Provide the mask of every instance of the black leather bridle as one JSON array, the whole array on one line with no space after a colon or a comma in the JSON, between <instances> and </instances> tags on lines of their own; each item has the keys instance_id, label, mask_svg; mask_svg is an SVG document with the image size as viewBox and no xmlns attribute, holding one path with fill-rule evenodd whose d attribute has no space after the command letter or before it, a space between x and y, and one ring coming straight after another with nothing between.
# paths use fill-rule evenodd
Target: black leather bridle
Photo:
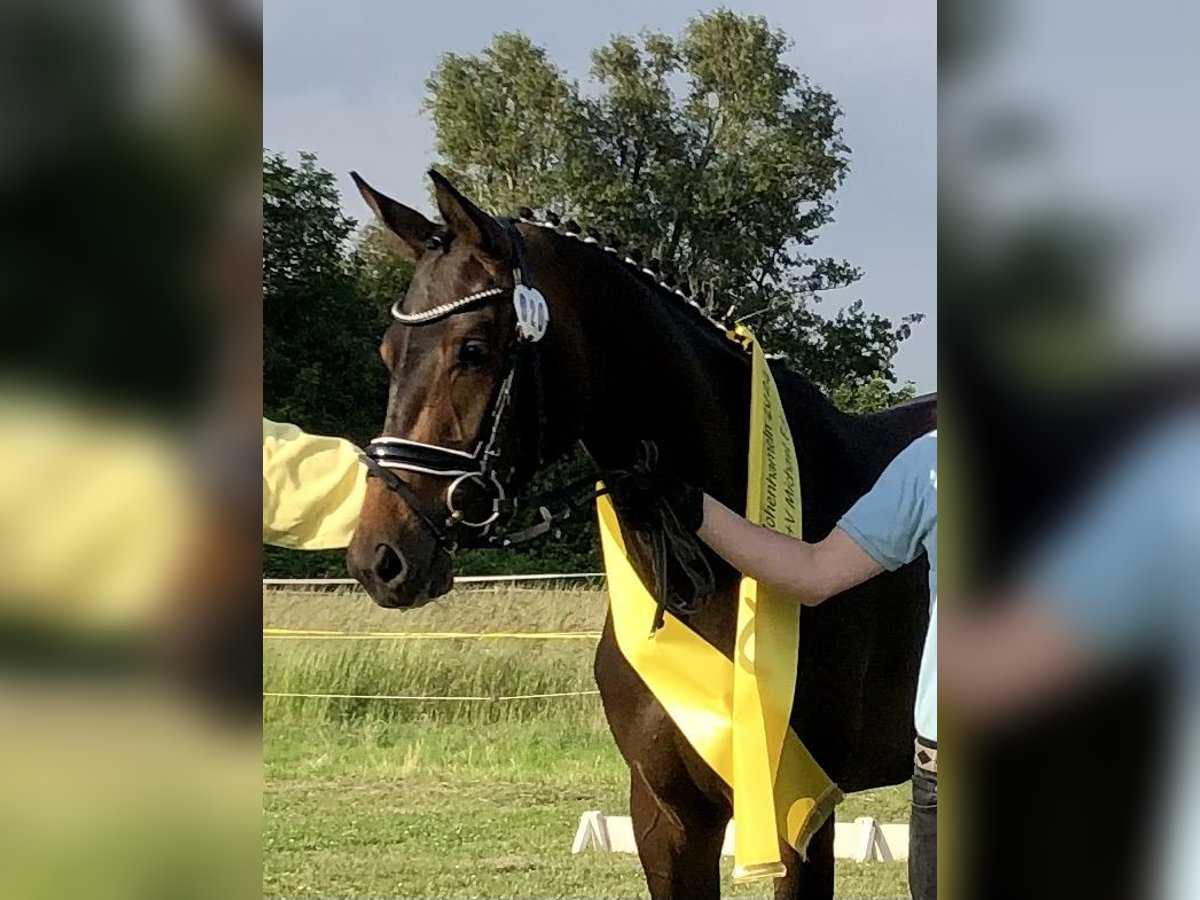
<instances>
[{"instance_id":1,"label":"black leather bridle","mask_svg":"<svg viewBox=\"0 0 1200 900\"><path fill-rule=\"evenodd\" d=\"M387 435L373 439L361 456L369 472L404 500L446 554L453 555L460 546L510 546L551 533L579 507L590 503L626 478L650 478L658 467L658 448L650 441L640 441L638 456L627 469L593 473L557 489L520 498L508 496L506 488L515 466L502 478L497 470L498 441L513 402L513 390L519 370L528 370L533 382L536 406L536 471L546 463L546 415L539 345L549 326L549 312L544 297L532 286L523 239L512 220L501 219L513 251L513 288L495 286L418 313L404 313L399 300L393 305L392 316L398 322L415 327L435 323L510 295L516 315L516 326L505 352L505 372L496 389L472 452ZM651 568L658 606L653 628L661 628L665 609L689 616L714 591L714 578L710 564L693 535L682 528L674 512L662 497L653 497L660 526L650 534ZM442 509L430 509L396 470L449 479ZM483 508L477 514L459 502L458 493L473 485ZM668 566L672 566L692 592L685 597L670 591ZM522 510L536 510L537 521L518 530L509 530L509 525ZM597 489L599 477L608 486Z\"/></svg>"},{"instance_id":2,"label":"black leather bridle","mask_svg":"<svg viewBox=\"0 0 1200 900\"><path fill-rule=\"evenodd\" d=\"M541 504L542 522L520 532L504 533L504 526L517 510L517 503L506 495L506 484L513 471L502 477L496 468L500 454L498 442L512 405L512 395L519 371L529 371L537 403L537 469L545 462L546 424L539 344L549 327L549 313L544 297L532 285L524 248L524 240L512 221L502 220L513 252L513 288L496 286L419 313L404 313L399 300L391 308L394 320L413 327L432 324L510 296L516 313L516 327L505 351L505 369L482 424L474 450L468 451L391 436L376 437L361 454L370 476L376 477L404 500L431 533L441 549L452 555L463 542L462 535L466 530L473 545L506 545L533 538L552 530L556 519L546 504ZM431 510L397 471L405 471L448 479L443 509ZM475 497L463 497L469 489Z\"/></svg>"}]
</instances>

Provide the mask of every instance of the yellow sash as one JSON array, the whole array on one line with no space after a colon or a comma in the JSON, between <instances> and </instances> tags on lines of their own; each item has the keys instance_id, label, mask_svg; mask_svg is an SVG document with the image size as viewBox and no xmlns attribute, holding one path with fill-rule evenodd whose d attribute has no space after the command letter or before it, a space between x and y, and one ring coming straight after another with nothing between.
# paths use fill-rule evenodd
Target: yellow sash
<instances>
[{"instance_id":1,"label":"yellow sash","mask_svg":"<svg viewBox=\"0 0 1200 900\"><path fill-rule=\"evenodd\" d=\"M601 539L616 638L621 651L700 756L733 790L735 833L735 882L781 877L780 837L804 855L808 842L843 796L800 742L788 723L795 686L799 632L799 603L763 590L752 578L741 579L735 655L733 662L668 612L663 628L649 638L657 604L629 562L617 518L607 497L598 500ZM795 453L775 384L760 346L749 331L740 325L733 336L752 351L751 403L747 514L750 520L797 537L801 535L799 480Z\"/></svg>"}]
</instances>

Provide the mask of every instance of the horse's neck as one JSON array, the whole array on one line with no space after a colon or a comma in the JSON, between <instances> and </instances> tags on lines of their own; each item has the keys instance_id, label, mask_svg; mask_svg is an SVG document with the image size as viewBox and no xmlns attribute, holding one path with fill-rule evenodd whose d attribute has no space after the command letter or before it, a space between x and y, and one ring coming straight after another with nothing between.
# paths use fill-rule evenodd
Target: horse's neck
<instances>
[{"instance_id":1,"label":"horse's neck","mask_svg":"<svg viewBox=\"0 0 1200 900\"><path fill-rule=\"evenodd\" d=\"M589 299L593 311L587 320L589 381L592 385L582 440L602 467L625 467L643 439L657 444L664 467L736 507L743 502L748 407L749 365L710 325L695 320L690 311L673 307L675 298L650 296L643 290L624 293L607 291Z\"/></svg>"},{"instance_id":2,"label":"horse's neck","mask_svg":"<svg viewBox=\"0 0 1200 900\"><path fill-rule=\"evenodd\" d=\"M677 299L658 295L633 274L602 259L582 259L572 263L568 299L578 320L573 330L583 341L566 354L584 359L583 371L575 371L573 394L584 407L581 425L582 442L602 470L629 467L644 440L656 443L663 467L738 510L744 506L749 377L748 359L713 326L700 320ZM731 650L736 622L736 574L713 555L718 594L688 622L713 645ZM640 535L628 535L632 563L645 583L650 584L650 552Z\"/></svg>"}]
</instances>

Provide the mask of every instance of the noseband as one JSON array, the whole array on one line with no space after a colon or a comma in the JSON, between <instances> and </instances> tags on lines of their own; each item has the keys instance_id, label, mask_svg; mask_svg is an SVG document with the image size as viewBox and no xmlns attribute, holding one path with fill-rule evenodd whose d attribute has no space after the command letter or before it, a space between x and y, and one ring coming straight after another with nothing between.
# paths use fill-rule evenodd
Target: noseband
<instances>
[{"instance_id":1,"label":"noseband","mask_svg":"<svg viewBox=\"0 0 1200 900\"><path fill-rule=\"evenodd\" d=\"M531 370L537 398L537 437L538 469L544 461L545 421L539 345L549 326L549 311L543 295L532 286L521 234L510 220L504 224L514 252L513 290L498 285L418 313L404 313L399 300L392 307L392 317L398 322L415 327L431 324L510 296L516 313L516 330L506 350L506 370L483 421L474 450L468 451L385 435L372 440L362 455L370 476L378 477L387 488L400 495L431 533L442 550L452 555L460 544L457 536L464 529L469 529L476 544L511 544L525 534L501 535L497 526L502 517L516 510L495 467L500 453L497 444L505 419L512 407L512 394L517 372L524 364ZM442 511L430 510L397 471L406 471L449 480ZM472 510L470 503L458 496L472 485L484 500L483 509ZM538 534L550 530L549 514L543 514L547 521Z\"/></svg>"}]
</instances>

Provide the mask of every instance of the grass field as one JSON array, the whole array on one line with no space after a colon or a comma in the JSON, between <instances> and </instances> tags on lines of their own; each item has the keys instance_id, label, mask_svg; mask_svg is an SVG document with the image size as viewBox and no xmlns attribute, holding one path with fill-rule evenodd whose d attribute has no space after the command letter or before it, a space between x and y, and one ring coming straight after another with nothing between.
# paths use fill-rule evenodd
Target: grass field
<instances>
[{"instance_id":1,"label":"grass field","mask_svg":"<svg viewBox=\"0 0 1200 900\"><path fill-rule=\"evenodd\" d=\"M539 700L455 702L264 697L264 895L281 897L428 898L644 897L646 887L635 855L569 852L579 814L590 809L627 814L627 770L614 747L595 695ZM264 640L264 692L490 696L595 690L590 669L595 640L450 639L446 640L305 638ZM264 626L366 632L597 631L603 619L604 595L593 590L464 590L424 609L403 613L378 609L362 594L267 593L264 597ZM898 898L907 896L904 864L838 862L838 897ZM868 813L884 821L907 821L907 787L853 796L838 810L839 821ZM727 886L726 896L770 897L768 888Z\"/></svg>"}]
</instances>

